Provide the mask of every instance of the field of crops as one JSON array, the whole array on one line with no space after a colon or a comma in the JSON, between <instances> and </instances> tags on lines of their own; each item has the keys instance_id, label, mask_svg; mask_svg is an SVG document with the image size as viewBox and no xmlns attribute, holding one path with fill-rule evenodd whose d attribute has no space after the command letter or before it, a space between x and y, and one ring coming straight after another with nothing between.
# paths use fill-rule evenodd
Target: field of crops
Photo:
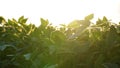
<instances>
[{"instance_id":1,"label":"field of crops","mask_svg":"<svg viewBox=\"0 0 120 68\"><path fill-rule=\"evenodd\" d=\"M60 27L56 27L51 25L48 20L40 19L41 23L42 24L38 27L32 24L26 24L27 18L24 18L24 16L21 16L18 20L12 19L5 20L3 17L0 17L0 68L120 68L120 24L115 24L110 21L105 17L102 18L104 19L98 19L95 24L90 22L93 17L93 13L84 18L84 20L75 20L69 24L67 25L60 25Z\"/></svg>"}]
</instances>

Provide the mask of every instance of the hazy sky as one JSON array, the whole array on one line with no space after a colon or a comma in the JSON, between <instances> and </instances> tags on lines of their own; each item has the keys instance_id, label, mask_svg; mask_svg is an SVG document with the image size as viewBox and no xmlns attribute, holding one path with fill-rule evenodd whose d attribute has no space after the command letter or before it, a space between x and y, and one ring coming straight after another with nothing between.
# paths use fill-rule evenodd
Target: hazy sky
<instances>
[{"instance_id":1,"label":"hazy sky","mask_svg":"<svg viewBox=\"0 0 120 68\"><path fill-rule=\"evenodd\" d=\"M99 17L107 16L110 20L111 18L113 22L117 22L120 21L120 0L1 0L0 3L1 1L0 8L0 15L5 17L6 18L14 18L18 19L19 17L23 15L28 18L30 19L28 20L38 25L39 23L39 21L41 17L47 19L54 24L67 23L75 19L82 19L87 15L93 13L94 13L95 19L95 20Z\"/></svg>"}]
</instances>

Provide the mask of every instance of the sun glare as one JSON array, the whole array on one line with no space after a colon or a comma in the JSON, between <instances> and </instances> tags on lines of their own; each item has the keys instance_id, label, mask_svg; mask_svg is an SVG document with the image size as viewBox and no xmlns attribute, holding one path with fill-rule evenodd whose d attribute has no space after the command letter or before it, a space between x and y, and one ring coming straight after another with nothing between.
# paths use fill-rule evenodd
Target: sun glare
<instances>
[{"instance_id":1,"label":"sun glare","mask_svg":"<svg viewBox=\"0 0 120 68\"><path fill-rule=\"evenodd\" d=\"M94 18L93 21L94 21L99 17L108 16L106 17L113 20L111 21L118 22L120 19L120 12L119 14L120 10L119 8L120 4L120 0L3 0L1 4L0 5L0 9L1 7L2 11L0 11L0 15L5 17L8 18L18 18L23 15L24 15L24 16L29 18L29 21L27 22L31 22L37 25L41 24L38 22L40 22L40 18L48 19L53 25L66 24L67 24L72 21L76 19L85 19L83 18L89 14L93 13L94 14Z\"/></svg>"}]
</instances>

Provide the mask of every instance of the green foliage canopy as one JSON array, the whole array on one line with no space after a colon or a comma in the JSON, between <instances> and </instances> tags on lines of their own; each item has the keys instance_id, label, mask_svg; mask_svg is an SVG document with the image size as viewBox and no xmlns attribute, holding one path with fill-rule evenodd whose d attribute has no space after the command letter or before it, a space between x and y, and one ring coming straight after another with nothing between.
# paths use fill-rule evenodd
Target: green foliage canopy
<instances>
[{"instance_id":1,"label":"green foliage canopy","mask_svg":"<svg viewBox=\"0 0 120 68\"><path fill-rule=\"evenodd\" d=\"M25 16L21 16L18 20L12 19L8 19L8 21L7 21L2 17L0 17L0 25L1 23L0 30L0 68L120 68L120 25L111 22L105 17L102 18L104 19L97 19L99 20L95 22L97 23L91 25L91 19L92 19L94 15L90 14L83 19L85 20L76 20L67 25L63 25L59 28L52 26L49 22L49 21L42 18L40 19L41 23L42 24L38 27L32 24L26 24L27 20L28 19L23 17Z\"/></svg>"}]
</instances>

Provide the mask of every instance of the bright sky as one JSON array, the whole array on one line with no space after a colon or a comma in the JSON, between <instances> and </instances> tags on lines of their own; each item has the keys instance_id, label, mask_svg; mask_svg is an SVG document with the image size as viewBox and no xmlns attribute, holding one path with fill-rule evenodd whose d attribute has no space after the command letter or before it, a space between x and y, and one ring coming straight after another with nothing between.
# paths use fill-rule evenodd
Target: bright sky
<instances>
[{"instance_id":1,"label":"bright sky","mask_svg":"<svg viewBox=\"0 0 120 68\"><path fill-rule=\"evenodd\" d=\"M61 23L65 24L63 23L68 23L76 19L82 19L87 15L93 13L94 13L94 19L95 21L98 17L102 18L100 17L107 16L110 20L111 18L113 22L117 22L120 21L120 0L1 0L0 3L1 1L0 8L0 16L2 16L6 18L6 19L8 18L12 19L11 18L19 19L18 18L23 15L27 18L29 18L29 22L35 23L37 25L41 24L39 22L41 17L42 18L47 19L55 25L61 24Z\"/></svg>"}]
</instances>

